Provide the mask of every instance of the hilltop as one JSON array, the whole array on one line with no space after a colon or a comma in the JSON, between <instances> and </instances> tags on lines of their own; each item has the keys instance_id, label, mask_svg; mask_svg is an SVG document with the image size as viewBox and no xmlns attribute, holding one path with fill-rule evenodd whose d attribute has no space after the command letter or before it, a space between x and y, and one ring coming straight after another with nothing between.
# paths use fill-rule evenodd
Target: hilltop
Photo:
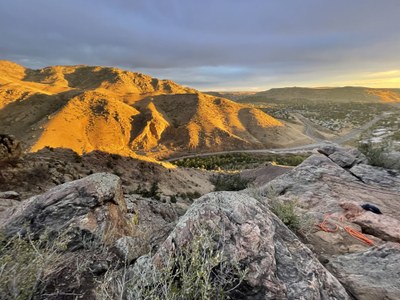
<instances>
[{"instance_id":1,"label":"hilltop","mask_svg":"<svg viewBox=\"0 0 400 300\"><path fill-rule=\"evenodd\" d=\"M365 87L342 87L332 88L330 87L324 88L286 87L288 88L275 88L265 91L256 93L245 98L244 97L240 98L240 102L253 102L257 100L273 100L277 101L288 100L300 100L332 102L354 102L377 103L383 102L386 103L395 103L400 102L400 89L371 88Z\"/></svg>"},{"instance_id":2,"label":"hilltop","mask_svg":"<svg viewBox=\"0 0 400 300\"><path fill-rule=\"evenodd\" d=\"M87 66L56 66L33 70L8 61L0 61L0 127L4 133L13 134L24 143L29 150L37 151L47 146L69 148L80 154L96 150L133 157L144 155L158 158L170 156L179 153L253 148L278 147L290 144L299 144L308 142L307 138L293 127L282 122L257 109L222 98L204 94L196 90L181 86L169 80L161 80L142 74L109 67Z\"/></svg>"}]
</instances>

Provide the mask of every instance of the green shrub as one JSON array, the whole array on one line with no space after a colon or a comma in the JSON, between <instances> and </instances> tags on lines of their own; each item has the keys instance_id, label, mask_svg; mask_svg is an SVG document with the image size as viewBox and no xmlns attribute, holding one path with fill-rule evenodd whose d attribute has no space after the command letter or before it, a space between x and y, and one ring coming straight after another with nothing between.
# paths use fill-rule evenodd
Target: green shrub
<instances>
[{"instance_id":1,"label":"green shrub","mask_svg":"<svg viewBox=\"0 0 400 300\"><path fill-rule=\"evenodd\" d=\"M311 231L315 224L315 220L307 216L298 213L299 203L297 199L281 200L275 196L271 196L268 201L268 205L271 211L290 229L297 234L307 235Z\"/></svg>"},{"instance_id":2,"label":"green shrub","mask_svg":"<svg viewBox=\"0 0 400 300\"><path fill-rule=\"evenodd\" d=\"M146 189L141 187L141 185L140 184L134 192L135 193L141 195L144 197L148 198L152 198L156 200L160 200L160 193L159 189L158 182L153 182L149 190Z\"/></svg>"},{"instance_id":3,"label":"green shrub","mask_svg":"<svg viewBox=\"0 0 400 300\"><path fill-rule=\"evenodd\" d=\"M244 178L238 174L216 174L218 175L213 175L210 179L211 183L215 186L214 190L217 191L238 191L247 188L248 184L253 181L253 179L245 178Z\"/></svg>"},{"instance_id":4,"label":"green shrub","mask_svg":"<svg viewBox=\"0 0 400 300\"><path fill-rule=\"evenodd\" d=\"M293 200L291 200L283 201L276 198L275 199L271 199L269 202L269 206L272 212L287 226L293 231L296 232L300 230L301 220L300 222L300 217L297 215L296 210L297 203Z\"/></svg>"},{"instance_id":5,"label":"green shrub","mask_svg":"<svg viewBox=\"0 0 400 300\"><path fill-rule=\"evenodd\" d=\"M305 160L309 155L305 154L301 155L295 154L259 154L237 153L227 153L229 154L216 155L201 157L186 158L181 160L173 161L174 164L181 167L192 168L199 168L209 170L239 170L250 167L252 168L264 162L275 162L281 165L296 166Z\"/></svg>"},{"instance_id":6,"label":"green shrub","mask_svg":"<svg viewBox=\"0 0 400 300\"><path fill-rule=\"evenodd\" d=\"M374 145L371 143L360 143L358 147L359 151L363 153L368 159L369 163L374 166L386 168L391 169L400 169L400 165L397 160L392 159L388 158L388 145L384 143L379 145Z\"/></svg>"}]
</instances>

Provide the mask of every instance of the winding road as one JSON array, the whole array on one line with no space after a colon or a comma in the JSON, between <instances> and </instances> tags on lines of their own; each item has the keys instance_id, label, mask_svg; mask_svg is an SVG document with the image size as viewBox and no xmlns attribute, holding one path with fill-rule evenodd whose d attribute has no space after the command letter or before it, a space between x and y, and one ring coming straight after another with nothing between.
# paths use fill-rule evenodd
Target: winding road
<instances>
[{"instance_id":1,"label":"winding road","mask_svg":"<svg viewBox=\"0 0 400 300\"><path fill-rule=\"evenodd\" d=\"M302 121L305 127L304 133L309 137L315 141L316 143L293 147L285 148L252 149L248 150L235 150L215 152L203 153L198 153L167 159L163 161L167 162L171 162L187 158L204 157L216 155L220 155L234 153L270 153L274 154L281 153L283 154L288 153L294 154L299 153L308 153L313 151L328 143L344 144L345 143L356 138L363 132L371 127L386 116L389 114L387 113L382 113L360 127L355 129L344 135L330 140L324 140L314 127L312 122L300 115L295 116L301 121Z\"/></svg>"}]
</instances>

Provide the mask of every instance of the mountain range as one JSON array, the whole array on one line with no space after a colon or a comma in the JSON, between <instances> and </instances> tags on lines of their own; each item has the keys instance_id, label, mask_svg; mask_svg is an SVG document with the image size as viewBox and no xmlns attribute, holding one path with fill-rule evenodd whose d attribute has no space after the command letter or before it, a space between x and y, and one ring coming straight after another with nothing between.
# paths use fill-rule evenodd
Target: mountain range
<instances>
[{"instance_id":1,"label":"mountain range","mask_svg":"<svg viewBox=\"0 0 400 300\"><path fill-rule=\"evenodd\" d=\"M269 90L256 93L243 94L240 98L236 94L236 96L240 102L252 102L260 100L268 101L294 101L292 100L302 101L306 100L310 101L333 102L353 102L376 103L382 102L385 103L396 103L400 102L400 89L377 88L359 87L354 87L351 86L347 87L336 87L314 88L297 87L277 88L273 88ZM225 95L223 92L221 95ZM225 96L229 98L228 95Z\"/></svg>"},{"instance_id":2,"label":"mountain range","mask_svg":"<svg viewBox=\"0 0 400 300\"><path fill-rule=\"evenodd\" d=\"M285 124L261 111L245 104L239 104L224 98L208 95L191 88L181 86L169 80L159 80L146 75L109 67L87 66L54 66L36 70L30 69L9 61L0 61L0 127L2 132L14 135L25 143L26 148L31 151L37 151L47 146L51 147L69 148L80 154L96 150L134 157L144 155L157 158L166 157L180 153L279 147L307 142L307 137L292 125Z\"/></svg>"}]
</instances>

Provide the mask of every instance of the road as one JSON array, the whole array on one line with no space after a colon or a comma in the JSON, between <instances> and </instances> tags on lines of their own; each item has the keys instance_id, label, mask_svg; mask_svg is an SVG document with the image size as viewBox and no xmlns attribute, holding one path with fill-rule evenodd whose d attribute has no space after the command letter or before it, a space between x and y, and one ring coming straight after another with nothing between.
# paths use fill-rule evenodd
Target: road
<instances>
[{"instance_id":1,"label":"road","mask_svg":"<svg viewBox=\"0 0 400 300\"><path fill-rule=\"evenodd\" d=\"M354 140L359 135L366 130L371 127L386 116L389 114L387 113L382 113L371 120L359 128L353 130L347 134L340 137L337 137L331 141L338 144L342 144L351 140Z\"/></svg>"},{"instance_id":2,"label":"road","mask_svg":"<svg viewBox=\"0 0 400 300\"><path fill-rule=\"evenodd\" d=\"M273 153L271 154L280 153L298 153L313 152L311 151L317 149L326 143L322 142L319 143L311 144L300 146L288 148L275 148L261 149L239 150L235 150L215 152L205 153L200 153L189 155L182 156L165 160L163 160L167 162L171 162L187 158L204 157L216 155L230 154L235 153Z\"/></svg>"},{"instance_id":3,"label":"road","mask_svg":"<svg viewBox=\"0 0 400 300\"><path fill-rule=\"evenodd\" d=\"M324 138L318 131L315 127L315 124L305 117L298 113L294 113L292 114L299 122L303 123L304 127L304 134L311 138L312 139L316 142L320 142L324 140Z\"/></svg>"},{"instance_id":4,"label":"road","mask_svg":"<svg viewBox=\"0 0 400 300\"><path fill-rule=\"evenodd\" d=\"M216 155L220 155L234 153L273 153L271 154L280 153L289 153L293 154L300 153L311 152L319 148L325 144L328 143L344 144L344 143L354 139L360 134L375 124L387 115L387 113L383 113L377 116L376 117L359 128L355 129L348 133L340 137L338 137L332 140L323 140L316 134L311 122L307 119L301 116L295 116L298 118L304 123L305 127L305 134L311 138L316 141L316 143L294 147L286 148L253 149L249 150L236 150L215 152L205 153L199 153L172 158L165 160L167 162L171 162L187 158L204 157Z\"/></svg>"}]
</instances>

